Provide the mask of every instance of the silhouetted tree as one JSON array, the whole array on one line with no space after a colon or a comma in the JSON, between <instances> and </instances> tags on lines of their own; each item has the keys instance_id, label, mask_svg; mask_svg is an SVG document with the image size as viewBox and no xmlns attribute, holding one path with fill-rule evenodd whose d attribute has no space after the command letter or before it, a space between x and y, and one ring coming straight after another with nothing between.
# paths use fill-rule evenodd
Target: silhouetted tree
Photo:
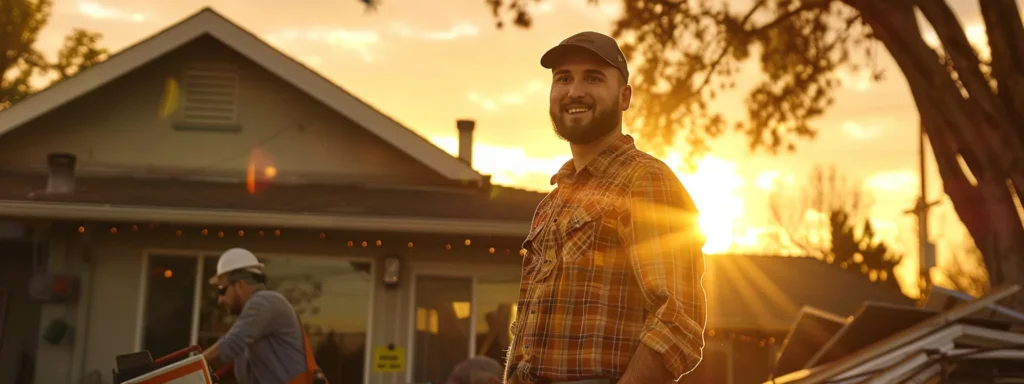
<instances>
[{"instance_id":1,"label":"silhouetted tree","mask_svg":"<svg viewBox=\"0 0 1024 384\"><path fill-rule=\"evenodd\" d=\"M729 1L691 0L623 0L624 14L613 26L613 35L621 40L625 55L635 64L633 82L637 103L628 123L646 141L668 143L680 136L698 153L707 149L707 140L727 131L724 115L707 107L720 91L733 88L738 66L756 54L764 77L747 96L747 119L735 126L748 137L751 149L794 150L796 138L813 138L818 130L810 124L833 104L839 71L868 69L876 80L883 77L875 61L880 43L890 53L908 84L930 144L947 195L984 256L992 282L1024 284L1024 230L1014 202L1024 200L1024 144L1024 28L1016 0L978 0L987 35L988 49L981 51L970 45L963 27L946 0L754 0L749 8L736 12ZM486 0L500 27L505 20L514 20L514 25L525 28L532 25L528 5L542 0ZM933 26L939 43L933 48L923 39L920 19ZM1012 306L1024 311L1024 295L1016 295Z\"/></svg>"},{"instance_id":2,"label":"silhouetted tree","mask_svg":"<svg viewBox=\"0 0 1024 384\"><path fill-rule=\"evenodd\" d=\"M57 80L65 79L90 66L105 60L108 55L108 51L97 46L102 35L76 28L67 36L55 62L48 62L34 46L41 30L47 24L52 6L51 0L2 0L0 4L0 52L5 53L0 56L0 111L35 92L37 88L32 86L33 81L55 76Z\"/></svg>"},{"instance_id":3,"label":"silhouetted tree","mask_svg":"<svg viewBox=\"0 0 1024 384\"><path fill-rule=\"evenodd\" d=\"M797 247L805 254L819 258L840 268L863 273L870 279L894 288L900 289L892 273L903 257L891 252L875 232L867 213L869 202L859 183L850 181L833 166L816 165L812 170L807 184L799 187L800 193L799 197L788 195L777 185L769 199L770 210L777 224L782 228L791 244Z\"/></svg>"},{"instance_id":4,"label":"silhouetted tree","mask_svg":"<svg viewBox=\"0 0 1024 384\"><path fill-rule=\"evenodd\" d=\"M939 267L939 276L935 284L968 293L977 297L986 294L991 288L983 258L980 252L967 235L965 244L958 250L953 252L951 258L942 263Z\"/></svg>"}]
</instances>

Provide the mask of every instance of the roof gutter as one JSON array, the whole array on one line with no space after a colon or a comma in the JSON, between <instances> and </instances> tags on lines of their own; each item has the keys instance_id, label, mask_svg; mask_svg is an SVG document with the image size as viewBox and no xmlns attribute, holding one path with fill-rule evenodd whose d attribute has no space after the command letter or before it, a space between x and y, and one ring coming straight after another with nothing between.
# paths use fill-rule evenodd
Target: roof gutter
<instances>
[{"instance_id":1,"label":"roof gutter","mask_svg":"<svg viewBox=\"0 0 1024 384\"><path fill-rule=\"evenodd\" d=\"M18 201L0 200L0 217L14 217L59 220L128 221L155 222L188 225L215 225L256 226L296 228L370 231L517 237L526 235L531 227L529 222L439 218L356 215L332 215L249 211L114 205Z\"/></svg>"},{"instance_id":2,"label":"roof gutter","mask_svg":"<svg viewBox=\"0 0 1024 384\"><path fill-rule=\"evenodd\" d=\"M1015 293L1020 289L1020 285L1003 285L993 290L989 294L975 300L962 303L947 311L938 314L929 319L853 353L824 367L820 370L812 372L807 376L794 382L808 384L818 384L830 380L846 371L884 354L894 348L920 338L936 330L954 323L959 320Z\"/></svg>"}]
</instances>

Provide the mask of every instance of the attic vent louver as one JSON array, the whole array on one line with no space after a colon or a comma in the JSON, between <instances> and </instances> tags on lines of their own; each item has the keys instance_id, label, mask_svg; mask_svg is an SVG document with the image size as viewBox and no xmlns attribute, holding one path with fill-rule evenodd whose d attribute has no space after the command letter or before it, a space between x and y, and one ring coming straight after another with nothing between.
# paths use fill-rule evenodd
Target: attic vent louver
<instances>
[{"instance_id":1,"label":"attic vent louver","mask_svg":"<svg viewBox=\"0 0 1024 384\"><path fill-rule=\"evenodd\" d=\"M237 120L237 114L239 87L239 77L236 69L230 66L216 65L190 65L185 68L182 77L182 88L183 92L182 107L182 119L184 123L203 125L216 125L235 124Z\"/></svg>"}]
</instances>

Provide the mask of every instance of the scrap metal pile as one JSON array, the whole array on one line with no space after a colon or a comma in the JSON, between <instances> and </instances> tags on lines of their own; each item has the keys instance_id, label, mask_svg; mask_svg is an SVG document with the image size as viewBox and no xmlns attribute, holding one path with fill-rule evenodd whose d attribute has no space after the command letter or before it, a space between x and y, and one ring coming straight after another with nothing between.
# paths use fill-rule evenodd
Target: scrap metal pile
<instances>
[{"instance_id":1,"label":"scrap metal pile","mask_svg":"<svg viewBox=\"0 0 1024 384\"><path fill-rule=\"evenodd\" d=\"M805 307L791 329L777 357L775 371L780 374L764 384L848 384L857 383L888 384L901 383L954 384L1011 382L1024 383L1024 315L995 304L1019 291L1019 285L998 287L985 296L976 299L960 292L934 288L922 308L866 302L854 316L843 318L812 308Z\"/></svg>"}]
</instances>

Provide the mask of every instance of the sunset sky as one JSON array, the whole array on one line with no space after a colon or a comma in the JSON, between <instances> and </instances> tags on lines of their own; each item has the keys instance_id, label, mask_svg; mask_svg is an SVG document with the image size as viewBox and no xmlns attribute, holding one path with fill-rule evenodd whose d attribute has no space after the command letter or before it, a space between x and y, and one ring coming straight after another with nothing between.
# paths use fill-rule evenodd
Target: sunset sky
<instances>
[{"instance_id":1,"label":"sunset sky","mask_svg":"<svg viewBox=\"0 0 1024 384\"><path fill-rule=\"evenodd\" d=\"M455 119L477 119L474 166L501 184L542 191L549 190L548 178L569 157L568 146L553 135L547 112L550 73L539 66L539 55L562 39L583 29L607 33L621 8L620 1L604 0L597 6L587 5L586 0L549 0L535 8L535 26L529 30L496 30L484 0L384 0L377 13L365 13L363 4L355 0L297 0L290 2L258 0L112 0L90 1L55 0L53 16L40 37L38 48L51 55L71 28L80 27L103 33L103 44L114 52L145 38L208 5L453 154L457 152ZM844 86L833 109L816 124L822 129L815 141L802 143L795 154L774 156L748 153L743 137L726 137L712 142L712 153L701 160L695 173L682 169L682 147L670 149L662 159L675 168L702 210L702 226L709 236L708 252L765 252L765 236L776 231L768 209L768 195L773 188L796 192L814 164L833 163L851 178L860 179L873 202L870 212L881 235L907 256L898 271L906 292L914 292L917 249L914 219L901 212L911 207L918 193L917 146L918 118L903 77L887 55L882 60L888 75L882 83L869 83L864 73L843 73ZM940 260L963 247L963 230L946 199L932 216L932 237L938 244ZM756 63L749 64L739 80L737 91L720 98L714 106L734 119L744 118L743 96L758 74ZM974 42L985 41L976 1L949 0ZM941 198L941 186L933 169L929 171L929 198ZM733 9L740 9L744 1L733 1Z\"/></svg>"}]
</instances>

